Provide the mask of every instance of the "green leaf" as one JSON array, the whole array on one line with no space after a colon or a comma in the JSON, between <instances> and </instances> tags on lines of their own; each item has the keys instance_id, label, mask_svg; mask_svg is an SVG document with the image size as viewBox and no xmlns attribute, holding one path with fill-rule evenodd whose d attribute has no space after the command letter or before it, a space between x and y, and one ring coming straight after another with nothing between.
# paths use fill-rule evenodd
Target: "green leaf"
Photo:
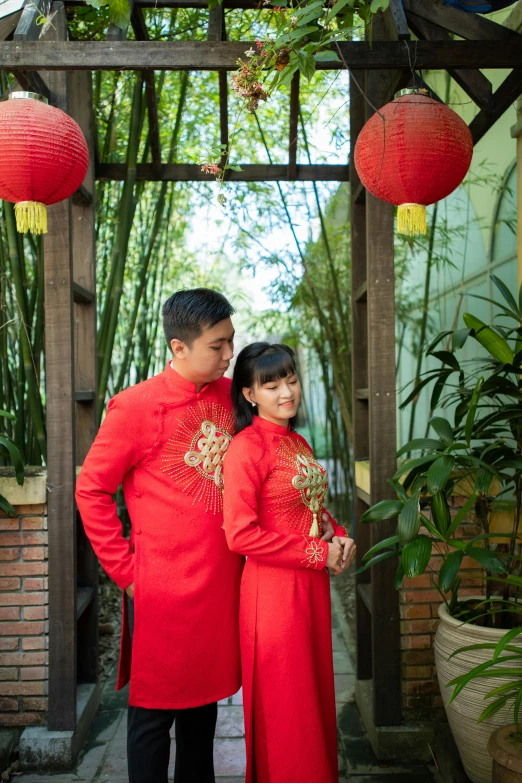
<instances>
[{"instance_id":1,"label":"green leaf","mask_svg":"<svg viewBox=\"0 0 522 783\"><path fill-rule=\"evenodd\" d=\"M417 438L419 439L414 439L405 444L397 453L398 458L404 454L412 451L421 450L444 450L445 445L442 441L430 438Z\"/></svg>"},{"instance_id":2,"label":"green leaf","mask_svg":"<svg viewBox=\"0 0 522 783\"><path fill-rule=\"evenodd\" d=\"M103 7L108 5L109 4L109 0L86 0L87 4L97 9L101 9Z\"/></svg>"},{"instance_id":3,"label":"green leaf","mask_svg":"<svg viewBox=\"0 0 522 783\"><path fill-rule=\"evenodd\" d=\"M129 0L109 0L109 14L111 22L113 23L121 29L125 30L130 25L131 12Z\"/></svg>"},{"instance_id":4,"label":"green leaf","mask_svg":"<svg viewBox=\"0 0 522 783\"><path fill-rule=\"evenodd\" d=\"M467 500L466 502L459 511L454 518L447 532L447 537L450 538L452 537L459 526L463 521L465 519L476 500L477 494L475 491Z\"/></svg>"},{"instance_id":5,"label":"green leaf","mask_svg":"<svg viewBox=\"0 0 522 783\"><path fill-rule=\"evenodd\" d=\"M427 484L428 490L432 495L444 488L451 474L455 464L455 457L448 455L444 455L431 464L427 474Z\"/></svg>"},{"instance_id":6,"label":"green leaf","mask_svg":"<svg viewBox=\"0 0 522 783\"><path fill-rule=\"evenodd\" d=\"M476 722L480 723L493 715L501 709L506 706L509 696L504 697L499 699L493 703L489 705L482 713Z\"/></svg>"},{"instance_id":7,"label":"green leaf","mask_svg":"<svg viewBox=\"0 0 522 783\"><path fill-rule=\"evenodd\" d=\"M457 350L463 347L467 339L471 332L471 329L467 328L460 328L462 329L455 330L452 335L452 349Z\"/></svg>"},{"instance_id":8,"label":"green leaf","mask_svg":"<svg viewBox=\"0 0 522 783\"><path fill-rule=\"evenodd\" d=\"M304 53L300 51L297 56L298 56L298 66L300 71L309 82L313 77L315 73L316 67L315 61L314 57L310 54Z\"/></svg>"},{"instance_id":9,"label":"green leaf","mask_svg":"<svg viewBox=\"0 0 522 783\"><path fill-rule=\"evenodd\" d=\"M493 477L491 471L484 467L481 467L477 472L475 480L475 491L478 493L482 493L487 494Z\"/></svg>"},{"instance_id":10,"label":"green leaf","mask_svg":"<svg viewBox=\"0 0 522 783\"><path fill-rule=\"evenodd\" d=\"M454 441L454 437L453 430L449 421L442 417L435 416L430 419L429 422L432 427L441 440L448 446L452 445Z\"/></svg>"},{"instance_id":11,"label":"green leaf","mask_svg":"<svg viewBox=\"0 0 522 783\"><path fill-rule=\"evenodd\" d=\"M432 540L421 533L417 538L406 545L402 552L402 562L404 569L405 575L411 578L418 576L424 573L429 563L431 557L432 547Z\"/></svg>"},{"instance_id":12,"label":"green leaf","mask_svg":"<svg viewBox=\"0 0 522 783\"><path fill-rule=\"evenodd\" d=\"M468 327L473 329L475 333L475 339L495 358L499 361L505 364L512 364L514 357L513 352L507 342L493 329L471 314L465 313L463 317L464 321Z\"/></svg>"},{"instance_id":13,"label":"green leaf","mask_svg":"<svg viewBox=\"0 0 522 783\"><path fill-rule=\"evenodd\" d=\"M514 297L509 289L502 280L495 275L490 275L491 279L503 296L505 300L513 311L518 312L518 307L516 301Z\"/></svg>"},{"instance_id":14,"label":"green leaf","mask_svg":"<svg viewBox=\"0 0 522 783\"><path fill-rule=\"evenodd\" d=\"M15 421L16 420L16 416L12 413L8 411L1 409L0 410L0 417L2 417L10 419L11 421Z\"/></svg>"},{"instance_id":15,"label":"green leaf","mask_svg":"<svg viewBox=\"0 0 522 783\"><path fill-rule=\"evenodd\" d=\"M385 500L376 504L363 513L360 521L364 523L371 523L395 517L399 514L403 507L403 502L396 500Z\"/></svg>"},{"instance_id":16,"label":"green leaf","mask_svg":"<svg viewBox=\"0 0 522 783\"><path fill-rule=\"evenodd\" d=\"M496 553L477 547L470 546L466 550L466 554L468 555L486 569L495 573L502 574L506 573L507 569L506 565Z\"/></svg>"},{"instance_id":17,"label":"green leaf","mask_svg":"<svg viewBox=\"0 0 522 783\"><path fill-rule=\"evenodd\" d=\"M400 541L397 535L384 539L376 544L368 550L365 554L362 559L362 563L364 563L380 551L389 547L396 545Z\"/></svg>"},{"instance_id":18,"label":"green leaf","mask_svg":"<svg viewBox=\"0 0 522 783\"><path fill-rule=\"evenodd\" d=\"M522 627L518 627L510 630L501 638L496 647L493 656L493 660L497 659L503 651L506 646L509 645L512 640L522 633ZM521 657L522 655L522 648L521 650Z\"/></svg>"},{"instance_id":19,"label":"green leaf","mask_svg":"<svg viewBox=\"0 0 522 783\"><path fill-rule=\"evenodd\" d=\"M456 371L460 371L461 369L460 365L453 353L443 350L445 351L436 351L431 354L433 356L449 366Z\"/></svg>"},{"instance_id":20,"label":"green leaf","mask_svg":"<svg viewBox=\"0 0 522 783\"><path fill-rule=\"evenodd\" d=\"M514 704L513 708L514 716L514 720L517 727L517 731L520 732L520 728L519 717L520 709L522 702L522 687L520 687L519 691Z\"/></svg>"},{"instance_id":21,"label":"green leaf","mask_svg":"<svg viewBox=\"0 0 522 783\"><path fill-rule=\"evenodd\" d=\"M464 552L460 551L454 551L444 561L439 574L439 588L444 593L449 592L452 588L459 571L464 556Z\"/></svg>"},{"instance_id":22,"label":"green leaf","mask_svg":"<svg viewBox=\"0 0 522 783\"><path fill-rule=\"evenodd\" d=\"M432 515L443 538L446 538L450 522L450 512L445 492L443 490L439 490L431 497L431 503Z\"/></svg>"},{"instance_id":23,"label":"green leaf","mask_svg":"<svg viewBox=\"0 0 522 783\"><path fill-rule=\"evenodd\" d=\"M359 574L374 566L383 561L389 559L393 557L397 557L397 551L385 551L376 556L369 561L365 563L358 569L357 568L356 574Z\"/></svg>"},{"instance_id":24,"label":"green leaf","mask_svg":"<svg viewBox=\"0 0 522 783\"><path fill-rule=\"evenodd\" d=\"M337 0L337 1L331 10L326 17L324 21L324 26L328 25L331 20L347 5L349 4L350 0Z\"/></svg>"},{"instance_id":25,"label":"green leaf","mask_svg":"<svg viewBox=\"0 0 522 783\"><path fill-rule=\"evenodd\" d=\"M15 472L16 480L19 485L23 485L24 481L24 463L22 455L20 451L12 439L6 436L0 436L0 443L9 453Z\"/></svg>"},{"instance_id":26,"label":"green leaf","mask_svg":"<svg viewBox=\"0 0 522 783\"><path fill-rule=\"evenodd\" d=\"M396 590L400 589L402 582L404 578L404 567L401 560L397 568L395 576L395 586Z\"/></svg>"},{"instance_id":27,"label":"green leaf","mask_svg":"<svg viewBox=\"0 0 522 783\"><path fill-rule=\"evenodd\" d=\"M16 509L7 500L4 496L0 495L0 509L9 516L14 517L17 515Z\"/></svg>"},{"instance_id":28,"label":"green leaf","mask_svg":"<svg viewBox=\"0 0 522 783\"><path fill-rule=\"evenodd\" d=\"M237 172L241 172L244 170L238 165L227 164L225 167L225 169L229 169Z\"/></svg>"},{"instance_id":29,"label":"green leaf","mask_svg":"<svg viewBox=\"0 0 522 783\"><path fill-rule=\"evenodd\" d=\"M468 413L466 419L465 428L464 428L467 445L470 446L472 432L477 408L480 397L480 391L485 379L480 376L475 386L472 396Z\"/></svg>"},{"instance_id":30,"label":"green leaf","mask_svg":"<svg viewBox=\"0 0 522 783\"><path fill-rule=\"evenodd\" d=\"M336 61L341 62L339 55L335 51L331 50L323 50L315 53L313 58L318 62L323 62Z\"/></svg>"},{"instance_id":31,"label":"green leaf","mask_svg":"<svg viewBox=\"0 0 522 783\"><path fill-rule=\"evenodd\" d=\"M417 535L420 525L420 521L419 492L415 492L404 505L399 515L398 520L397 532L400 544L406 544L414 539Z\"/></svg>"},{"instance_id":32,"label":"green leaf","mask_svg":"<svg viewBox=\"0 0 522 783\"><path fill-rule=\"evenodd\" d=\"M435 461L437 457L436 455L430 455L422 457L411 459L404 462L392 478L392 480L397 481L403 474L408 473L414 469L421 466L426 465Z\"/></svg>"},{"instance_id":33,"label":"green leaf","mask_svg":"<svg viewBox=\"0 0 522 783\"><path fill-rule=\"evenodd\" d=\"M384 11L389 7L389 0L372 0L370 7L370 10L372 13L376 13L381 10Z\"/></svg>"}]
</instances>

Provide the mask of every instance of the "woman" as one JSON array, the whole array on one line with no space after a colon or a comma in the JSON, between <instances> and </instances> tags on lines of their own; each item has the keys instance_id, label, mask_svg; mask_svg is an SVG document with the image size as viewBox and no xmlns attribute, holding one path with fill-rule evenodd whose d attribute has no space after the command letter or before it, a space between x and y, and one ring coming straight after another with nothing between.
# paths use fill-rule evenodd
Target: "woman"
<instances>
[{"instance_id":1,"label":"woman","mask_svg":"<svg viewBox=\"0 0 522 783\"><path fill-rule=\"evenodd\" d=\"M235 368L232 391L237 434L229 447L224 463L224 527L230 549L247 556L241 587L240 624L247 759L246 783L338 783L335 695L332 656L329 568L337 575L353 561L355 544L327 513L336 537L329 543L322 539L323 503L327 482L325 470L317 463L308 444L291 426L300 404L301 391L293 351L286 346L255 343L240 351Z\"/></svg>"}]
</instances>

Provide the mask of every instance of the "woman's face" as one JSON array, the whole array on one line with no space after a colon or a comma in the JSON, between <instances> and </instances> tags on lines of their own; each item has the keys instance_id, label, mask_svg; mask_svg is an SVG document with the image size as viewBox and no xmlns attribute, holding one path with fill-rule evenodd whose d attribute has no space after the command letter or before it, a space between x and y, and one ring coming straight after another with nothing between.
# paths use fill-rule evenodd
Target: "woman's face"
<instances>
[{"instance_id":1,"label":"woman's face","mask_svg":"<svg viewBox=\"0 0 522 783\"><path fill-rule=\"evenodd\" d=\"M251 388L243 388L243 394L249 403L256 402L258 415L276 423L285 422L294 417L297 413L301 397L301 387L297 374L292 374L283 378L263 384L256 384Z\"/></svg>"}]
</instances>

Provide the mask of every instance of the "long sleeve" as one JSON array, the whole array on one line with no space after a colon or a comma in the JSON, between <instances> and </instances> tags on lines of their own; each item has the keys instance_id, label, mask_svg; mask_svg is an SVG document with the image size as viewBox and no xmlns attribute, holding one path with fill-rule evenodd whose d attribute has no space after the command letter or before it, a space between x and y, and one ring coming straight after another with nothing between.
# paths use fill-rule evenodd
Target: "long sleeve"
<instances>
[{"instance_id":1,"label":"long sleeve","mask_svg":"<svg viewBox=\"0 0 522 783\"><path fill-rule=\"evenodd\" d=\"M321 569L325 567L328 551L327 543L301 534L282 534L262 529L258 523L258 507L261 497L262 486L269 473L270 464L269 455L260 443L252 437L237 436L229 447L224 463L224 528L229 547L232 551L252 557L265 564L296 569Z\"/></svg>"},{"instance_id":2,"label":"long sleeve","mask_svg":"<svg viewBox=\"0 0 522 783\"><path fill-rule=\"evenodd\" d=\"M134 582L134 558L129 541L124 538L121 522L117 515L116 503L113 498L126 473L136 465L140 456L139 447L133 436L131 422L123 407L114 400L110 401L106 417L86 458L77 482L76 491L76 499L84 527L94 549L104 569L120 588L124 589Z\"/></svg>"},{"instance_id":3,"label":"long sleeve","mask_svg":"<svg viewBox=\"0 0 522 783\"><path fill-rule=\"evenodd\" d=\"M335 519L326 508L323 507L323 512L329 519L334 529L334 536L341 537L348 537L348 535L345 527L339 525Z\"/></svg>"}]
</instances>

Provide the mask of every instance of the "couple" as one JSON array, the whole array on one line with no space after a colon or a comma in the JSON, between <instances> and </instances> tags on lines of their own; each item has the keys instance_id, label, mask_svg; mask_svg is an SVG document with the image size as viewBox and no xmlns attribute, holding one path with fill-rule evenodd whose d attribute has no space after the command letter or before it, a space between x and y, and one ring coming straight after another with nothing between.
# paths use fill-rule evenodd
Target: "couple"
<instances>
[{"instance_id":1,"label":"couple","mask_svg":"<svg viewBox=\"0 0 522 783\"><path fill-rule=\"evenodd\" d=\"M301 394L293 352L287 346L255 343L240 351L232 383L223 377L233 356L233 308L223 295L203 288L175 293L163 306L164 333L173 355L164 372L117 395L109 403L108 412L77 481L77 502L85 528L104 569L125 593L118 688L130 681L128 724L129 783L167 783L171 726L175 723L176 750L175 783L214 783L213 747L218 701L236 693L243 682L248 783L338 783L336 720L332 657L328 568L338 575L354 560L355 544L322 507L328 481L307 443L292 428ZM113 497L121 483L132 524L131 541L124 538Z\"/></svg>"}]
</instances>

